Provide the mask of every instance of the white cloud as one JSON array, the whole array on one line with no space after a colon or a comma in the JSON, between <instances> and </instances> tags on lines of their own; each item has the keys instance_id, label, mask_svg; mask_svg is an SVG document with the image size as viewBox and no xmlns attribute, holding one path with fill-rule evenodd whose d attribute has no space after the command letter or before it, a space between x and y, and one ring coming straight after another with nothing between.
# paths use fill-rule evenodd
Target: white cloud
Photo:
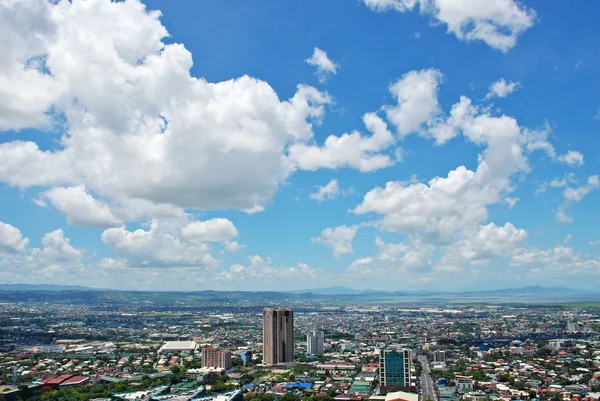
<instances>
[{"instance_id":1,"label":"white cloud","mask_svg":"<svg viewBox=\"0 0 600 401\"><path fill-rule=\"evenodd\" d=\"M516 205L519 200L519 198L516 198L506 197L505 200L509 206L510 209L513 209L515 205Z\"/></svg>"},{"instance_id":2,"label":"white cloud","mask_svg":"<svg viewBox=\"0 0 600 401\"><path fill-rule=\"evenodd\" d=\"M84 185L66 188L62 187L56 187L42 193L43 197L49 200L52 205L67 215L68 224L96 227L113 227L122 224L122 221L115 217L105 203L96 199L87 192Z\"/></svg>"},{"instance_id":3,"label":"white cloud","mask_svg":"<svg viewBox=\"0 0 600 401\"><path fill-rule=\"evenodd\" d=\"M317 186L317 192L309 194L309 198L321 202L325 200L331 200L336 198L340 193L337 179L333 179L324 186Z\"/></svg>"},{"instance_id":4,"label":"white cloud","mask_svg":"<svg viewBox=\"0 0 600 401\"><path fill-rule=\"evenodd\" d=\"M571 223L574 221L573 220L572 216L567 215L564 209L564 207L560 206L562 207L559 207L556 213L556 217L557 221L564 223Z\"/></svg>"},{"instance_id":5,"label":"white cloud","mask_svg":"<svg viewBox=\"0 0 600 401\"><path fill-rule=\"evenodd\" d=\"M369 137L363 136L357 131L346 133L339 137L330 135L322 146L315 145L297 144L290 146L289 151L290 158L300 169L313 171L321 168L336 169L344 167L354 168L364 172L374 171L394 164L390 156L380 153L394 143L394 137L388 130L385 122L374 113L368 113L363 116L364 125L373 134Z\"/></svg>"},{"instance_id":6,"label":"white cloud","mask_svg":"<svg viewBox=\"0 0 600 401\"><path fill-rule=\"evenodd\" d=\"M462 238L446 248L446 251L441 261L441 264L459 264L466 261L485 261L497 258L506 258L511 256L515 250L520 249L527 239L528 235L526 231L522 229L518 229L511 223L507 223L503 226L498 226L492 222L486 225L478 227L474 232L462 232Z\"/></svg>"},{"instance_id":7,"label":"white cloud","mask_svg":"<svg viewBox=\"0 0 600 401\"><path fill-rule=\"evenodd\" d=\"M191 222L184 226L181 230L182 235L186 238L191 239L208 242L222 242L229 241L238 236L238 232L234 224L230 220L222 218L217 218L204 221L197 221Z\"/></svg>"},{"instance_id":8,"label":"white cloud","mask_svg":"<svg viewBox=\"0 0 600 401\"><path fill-rule=\"evenodd\" d=\"M526 8L514 0L419 0L421 13L431 15L439 22L446 24L449 32L454 34L458 39L468 41L479 40L484 41L487 45L505 52L515 46L518 38L523 32L533 26L536 14L533 10ZM401 12L411 11L415 8L418 0L363 0L366 5L373 10L381 12L391 10Z\"/></svg>"},{"instance_id":9,"label":"white cloud","mask_svg":"<svg viewBox=\"0 0 600 401\"><path fill-rule=\"evenodd\" d=\"M19 229L9 224L0 221L0 252L4 250L15 252L21 252L28 246L29 240L23 237Z\"/></svg>"},{"instance_id":10,"label":"white cloud","mask_svg":"<svg viewBox=\"0 0 600 401\"><path fill-rule=\"evenodd\" d=\"M485 98L489 99L495 97L504 98L506 97L516 90L521 85L517 82L507 82L503 77L497 81L490 85L489 91Z\"/></svg>"},{"instance_id":11,"label":"white cloud","mask_svg":"<svg viewBox=\"0 0 600 401\"><path fill-rule=\"evenodd\" d=\"M590 241L589 240L588 245L593 246L599 246L600 244L600 240L595 240L597 241Z\"/></svg>"},{"instance_id":12,"label":"white cloud","mask_svg":"<svg viewBox=\"0 0 600 401\"><path fill-rule=\"evenodd\" d=\"M214 84L191 76L192 56L180 43L166 44L161 40L169 34L159 21L160 12L148 12L140 1L113 2L102 0L55 2L24 0L2 8L0 18L3 57L0 63L0 75L11 84L2 86L0 99L0 129L20 129L48 124L50 115L60 115L60 127L67 127L55 150L42 150L33 142L14 141L0 144L0 181L23 188L35 186L85 187L87 191L106 201L113 211L129 203L146 202L146 211L157 205L176 208L220 209L231 208L253 212L262 210L269 202L281 183L294 171L286 152L288 144L308 142L312 137L312 123L320 121L331 97L311 87L300 85L290 100L280 100L276 92L265 82L245 76Z\"/></svg>"},{"instance_id":13,"label":"white cloud","mask_svg":"<svg viewBox=\"0 0 600 401\"><path fill-rule=\"evenodd\" d=\"M403 136L420 130L423 124L431 121L438 112L437 90L442 78L442 74L438 70L432 69L417 71L412 71L404 75L390 87L390 91L398 101L397 105L384 107L388 120L395 125L398 133Z\"/></svg>"},{"instance_id":14,"label":"white cloud","mask_svg":"<svg viewBox=\"0 0 600 401\"><path fill-rule=\"evenodd\" d=\"M553 145L547 140L550 133L550 128L547 124L543 130L526 130L522 141L525 142L527 150L531 152L538 150L545 152L550 158L554 162L562 163L571 166L580 166L584 164L584 156L580 152L571 150L562 155L558 155Z\"/></svg>"},{"instance_id":15,"label":"white cloud","mask_svg":"<svg viewBox=\"0 0 600 401\"><path fill-rule=\"evenodd\" d=\"M76 249L70 244L70 240L64 236L62 228L43 235L42 242L43 248L39 249L36 248L32 250L32 257L40 263L43 264L53 264L74 262L78 262L82 259L83 255L82 251Z\"/></svg>"},{"instance_id":16,"label":"white cloud","mask_svg":"<svg viewBox=\"0 0 600 401\"><path fill-rule=\"evenodd\" d=\"M573 188L567 188L563 191L563 195L566 201L573 202L578 202L580 201L593 190L600 188L600 180L598 175L588 176L587 184L579 187Z\"/></svg>"},{"instance_id":17,"label":"white cloud","mask_svg":"<svg viewBox=\"0 0 600 401\"><path fill-rule=\"evenodd\" d=\"M386 243L377 236L375 243L380 252L376 259L380 262L389 262L395 269L413 270L417 270L422 273L430 268L431 264L431 257L435 248L431 245L425 243L414 237L408 241L396 244Z\"/></svg>"},{"instance_id":18,"label":"white cloud","mask_svg":"<svg viewBox=\"0 0 600 401\"><path fill-rule=\"evenodd\" d=\"M432 255L435 248L432 245L426 244L415 238L410 238L404 242L396 244L387 243L377 236L375 243L379 250L379 254L375 257L365 257L354 260L347 270L348 274L354 279L383 280L388 286L397 281L401 283L405 283L410 280L415 282L421 280L431 272L432 266Z\"/></svg>"},{"instance_id":19,"label":"white cloud","mask_svg":"<svg viewBox=\"0 0 600 401\"><path fill-rule=\"evenodd\" d=\"M49 104L60 95L61 87L54 77L43 72L39 65L43 63L43 59L34 57L42 55L56 31L56 23L50 19L51 9L49 2L42 0L23 0L21 1L4 1L0 10L0 35L3 39L0 45L0 51L2 55L0 62L0 130L27 128L33 126L37 127L49 124L48 114Z\"/></svg>"},{"instance_id":20,"label":"white cloud","mask_svg":"<svg viewBox=\"0 0 600 401\"><path fill-rule=\"evenodd\" d=\"M245 245L241 244L240 244L236 241L227 241L223 243L224 251L229 251L227 252L235 253L245 247Z\"/></svg>"},{"instance_id":21,"label":"white cloud","mask_svg":"<svg viewBox=\"0 0 600 401\"><path fill-rule=\"evenodd\" d=\"M580 182L573 173L568 173L563 176L563 178L555 178L547 182L543 182L536 191L536 194L544 193L550 188L564 188L562 192L563 201L561 205L558 206L555 217L557 221L565 223L573 223L573 217L568 215L566 211L570 204L579 202L590 193L595 190L600 189L600 177L596 175L589 176L585 184L580 184Z\"/></svg>"},{"instance_id":22,"label":"white cloud","mask_svg":"<svg viewBox=\"0 0 600 401\"><path fill-rule=\"evenodd\" d=\"M356 270L356 269L360 269L371 264L373 262L373 258L371 257L365 257L363 258L359 258L353 261L349 269Z\"/></svg>"},{"instance_id":23,"label":"white cloud","mask_svg":"<svg viewBox=\"0 0 600 401\"><path fill-rule=\"evenodd\" d=\"M566 214L566 210L570 204L579 202L591 192L600 188L600 179L598 175L593 175L588 177L586 184L574 187L572 186L568 187L569 183L576 184L577 182L572 176L568 176L561 180L555 179L550 182L548 186L557 188L562 187L566 187L562 193L564 199L564 203L558 207L556 214L557 221L565 223L573 223L573 217Z\"/></svg>"},{"instance_id":24,"label":"white cloud","mask_svg":"<svg viewBox=\"0 0 600 401\"><path fill-rule=\"evenodd\" d=\"M180 237L181 228L184 222L177 220L167 221L152 220L148 230L140 229L133 231L128 230L124 227L106 229L101 236L102 241L108 246L115 257L126 260L126 264L131 267L194 266L205 268L214 268L219 264L210 254L208 245Z\"/></svg>"},{"instance_id":25,"label":"white cloud","mask_svg":"<svg viewBox=\"0 0 600 401\"><path fill-rule=\"evenodd\" d=\"M70 240L64 236L64 232L60 229L47 233L42 238L42 248L29 248L27 239L18 239L20 231L14 227L8 230L13 239L6 244L0 243L0 281L10 283L19 283L26 282L43 283L54 282L58 283L71 282L75 279L88 280L83 263L83 251L75 248L70 244ZM5 228L0 223L0 241L7 242L4 234ZM2 254L3 248L10 252ZM19 234L15 236L15 230ZM8 249L6 245L13 248Z\"/></svg>"},{"instance_id":26,"label":"white cloud","mask_svg":"<svg viewBox=\"0 0 600 401\"><path fill-rule=\"evenodd\" d=\"M400 12L409 11L413 9L417 3L417 0L363 0L366 5L373 10L381 12L391 10L395 10Z\"/></svg>"},{"instance_id":27,"label":"white cloud","mask_svg":"<svg viewBox=\"0 0 600 401\"><path fill-rule=\"evenodd\" d=\"M331 248L334 257L339 259L342 255L353 253L352 243L359 227L358 225L348 226L345 225L333 228L327 228L322 231L320 236L312 238L313 243L321 243Z\"/></svg>"},{"instance_id":28,"label":"white cloud","mask_svg":"<svg viewBox=\"0 0 600 401\"><path fill-rule=\"evenodd\" d=\"M320 83L325 83L327 80L330 74L336 74L339 68L339 64L338 64L333 61L328 57L326 52L316 47L315 46L313 54L310 58L305 60L308 64L317 68L316 74L318 77Z\"/></svg>"},{"instance_id":29,"label":"white cloud","mask_svg":"<svg viewBox=\"0 0 600 401\"><path fill-rule=\"evenodd\" d=\"M559 245L549 249L527 248L523 248L517 251L512 258L510 264L515 267L534 266L539 266L534 270L538 273L555 273L562 276L569 275L594 274L600 274L600 261L596 258L576 252L573 248L563 245Z\"/></svg>"},{"instance_id":30,"label":"white cloud","mask_svg":"<svg viewBox=\"0 0 600 401\"><path fill-rule=\"evenodd\" d=\"M313 282L319 270L314 269L303 263L299 263L295 266L274 266L271 258L264 258L257 255L253 255L248 258L249 263L245 266L240 264L235 264L230 267L228 271L223 272L216 276L216 281L229 282L243 282L245 286L252 285L262 285L265 280L278 280L284 287L280 289L296 289L305 283ZM293 285L286 285L286 283L293 283Z\"/></svg>"},{"instance_id":31,"label":"white cloud","mask_svg":"<svg viewBox=\"0 0 600 401\"><path fill-rule=\"evenodd\" d=\"M571 150L566 153L566 154L558 156L557 161L572 166L582 166L584 163L584 156L580 152Z\"/></svg>"}]
</instances>

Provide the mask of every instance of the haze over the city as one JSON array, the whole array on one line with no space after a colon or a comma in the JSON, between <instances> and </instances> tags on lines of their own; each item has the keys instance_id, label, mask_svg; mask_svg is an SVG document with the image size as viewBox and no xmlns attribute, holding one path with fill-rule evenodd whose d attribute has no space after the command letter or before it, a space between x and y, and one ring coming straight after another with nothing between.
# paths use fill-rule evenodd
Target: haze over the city
<instances>
[{"instance_id":1,"label":"haze over the city","mask_svg":"<svg viewBox=\"0 0 600 401\"><path fill-rule=\"evenodd\" d=\"M0 0L0 284L63 284L112 289L159 290L292 290L339 286L360 290L483 290L534 286L593 289L600 279L600 103L599 2L391 0L216 1Z\"/></svg>"}]
</instances>

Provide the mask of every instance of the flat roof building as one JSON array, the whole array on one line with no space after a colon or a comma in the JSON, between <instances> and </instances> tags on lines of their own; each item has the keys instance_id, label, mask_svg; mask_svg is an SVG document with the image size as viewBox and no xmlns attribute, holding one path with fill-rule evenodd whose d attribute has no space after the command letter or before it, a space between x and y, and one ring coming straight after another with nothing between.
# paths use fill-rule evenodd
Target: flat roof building
<instances>
[{"instance_id":1,"label":"flat roof building","mask_svg":"<svg viewBox=\"0 0 600 401\"><path fill-rule=\"evenodd\" d=\"M158 351L158 353L181 352L194 352L197 348L197 343L194 341L171 341L163 344Z\"/></svg>"}]
</instances>

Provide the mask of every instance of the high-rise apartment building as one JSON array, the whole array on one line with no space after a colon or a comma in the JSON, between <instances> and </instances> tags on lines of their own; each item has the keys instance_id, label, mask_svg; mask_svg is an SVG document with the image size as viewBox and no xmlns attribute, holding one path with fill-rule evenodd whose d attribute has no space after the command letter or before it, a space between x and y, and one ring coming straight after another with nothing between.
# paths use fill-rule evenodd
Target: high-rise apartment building
<instances>
[{"instance_id":1,"label":"high-rise apartment building","mask_svg":"<svg viewBox=\"0 0 600 401\"><path fill-rule=\"evenodd\" d=\"M324 354L324 335L323 331L312 330L307 333L307 341L306 339L307 347L307 354L316 355L320 355Z\"/></svg>"},{"instance_id":2,"label":"high-rise apartment building","mask_svg":"<svg viewBox=\"0 0 600 401\"><path fill-rule=\"evenodd\" d=\"M445 358L446 354L444 350L435 350L431 352L431 358L432 362L441 363L445 363Z\"/></svg>"},{"instance_id":3,"label":"high-rise apartment building","mask_svg":"<svg viewBox=\"0 0 600 401\"><path fill-rule=\"evenodd\" d=\"M274 365L292 362L294 357L294 327L293 310L290 308L265 308L263 315L263 363L267 365Z\"/></svg>"},{"instance_id":4,"label":"high-rise apartment building","mask_svg":"<svg viewBox=\"0 0 600 401\"><path fill-rule=\"evenodd\" d=\"M381 394L386 394L391 391L406 390L410 387L410 355L409 350L382 349L379 356L380 378L380 390Z\"/></svg>"},{"instance_id":5,"label":"high-rise apartment building","mask_svg":"<svg viewBox=\"0 0 600 401\"><path fill-rule=\"evenodd\" d=\"M231 352L227 351L218 351L214 349L209 347L202 348L202 367L214 367L224 369L232 369Z\"/></svg>"}]
</instances>

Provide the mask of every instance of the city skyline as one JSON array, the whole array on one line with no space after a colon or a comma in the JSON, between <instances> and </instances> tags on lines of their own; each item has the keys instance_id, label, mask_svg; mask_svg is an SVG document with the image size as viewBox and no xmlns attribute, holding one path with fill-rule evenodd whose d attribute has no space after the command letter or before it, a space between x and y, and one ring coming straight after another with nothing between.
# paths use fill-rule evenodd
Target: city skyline
<instances>
[{"instance_id":1,"label":"city skyline","mask_svg":"<svg viewBox=\"0 0 600 401\"><path fill-rule=\"evenodd\" d=\"M462 291L543 286L592 290L600 277L600 157L600 94L597 4L577 5L529 0L482 1L476 13L466 1L359 0L307 1L265 5L240 2L82 1L0 0L0 32L4 40L0 77L0 284L68 284L120 290L180 290L269 291L278 282L277 292L339 285L360 290Z\"/></svg>"}]
</instances>

